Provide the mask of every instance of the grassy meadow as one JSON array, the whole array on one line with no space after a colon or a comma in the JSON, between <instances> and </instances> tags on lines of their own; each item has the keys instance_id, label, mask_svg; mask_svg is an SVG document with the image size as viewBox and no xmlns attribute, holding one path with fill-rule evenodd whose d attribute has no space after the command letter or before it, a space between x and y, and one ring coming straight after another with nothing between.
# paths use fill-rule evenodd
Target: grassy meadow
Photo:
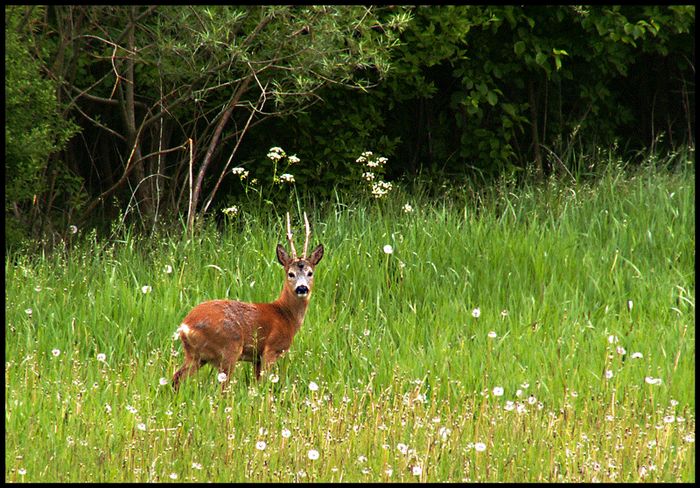
<instances>
[{"instance_id":1,"label":"grassy meadow","mask_svg":"<svg viewBox=\"0 0 700 488\"><path fill-rule=\"evenodd\" d=\"M275 245L285 241L284 209L256 211L245 209L218 229L208 224L192 239L162 235L148 239L123 232L118 239L100 240L79 230L65 252L6 255L5 398L5 480L10 482L369 481L565 481L695 481L695 162L672 171L644 169L627 172L611 170L588 182L517 186L505 180L484 190L455 185L433 196L426 190L396 189L384 199L350 204L339 197L307 209L313 232L310 246L323 242L327 251L316 271L316 282L306 319L291 348L261 383L255 383L250 362L237 365L228 390L222 394L215 370L207 366L174 393L168 382L183 360L182 345L172 337L182 318L195 304L215 297L267 302L278 297L284 275L275 258ZM304 240L299 210L293 207L297 242Z\"/></svg>"}]
</instances>

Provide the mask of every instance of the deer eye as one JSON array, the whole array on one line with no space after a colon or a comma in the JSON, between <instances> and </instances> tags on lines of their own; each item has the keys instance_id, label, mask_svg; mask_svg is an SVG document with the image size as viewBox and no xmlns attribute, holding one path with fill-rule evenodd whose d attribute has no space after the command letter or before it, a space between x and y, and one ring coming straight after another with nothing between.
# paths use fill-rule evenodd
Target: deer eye
<instances>
[{"instance_id":1,"label":"deer eye","mask_svg":"<svg viewBox=\"0 0 700 488\"><path fill-rule=\"evenodd\" d=\"M294 278L295 276L296 275L292 272L289 272L288 275L289 278Z\"/></svg>"},{"instance_id":2,"label":"deer eye","mask_svg":"<svg viewBox=\"0 0 700 488\"><path fill-rule=\"evenodd\" d=\"M307 275L309 277L311 277L313 274L312 270L311 272L310 270Z\"/></svg>"}]
</instances>

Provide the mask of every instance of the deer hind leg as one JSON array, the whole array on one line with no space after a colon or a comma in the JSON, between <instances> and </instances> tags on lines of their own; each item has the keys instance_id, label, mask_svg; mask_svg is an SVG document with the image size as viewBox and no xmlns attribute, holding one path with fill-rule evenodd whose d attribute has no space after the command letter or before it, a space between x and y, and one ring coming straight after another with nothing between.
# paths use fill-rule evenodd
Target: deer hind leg
<instances>
[{"instance_id":1,"label":"deer hind leg","mask_svg":"<svg viewBox=\"0 0 700 488\"><path fill-rule=\"evenodd\" d=\"M225 349L218 363L218 369L220 373L225 373L226 377L222 383L222 392L225 390L230 380L231 374L243 351L243 342L241 341L232 344Z\"/></svg>"},{"instance_id":2,"label":"deer hind leg","mask_svg":"<svg viewBox=\"0 0 700 488\"><path fill-rule=\"evenodd\" d=\"M172 385L175 390L178 390L180 382L189 376L197 372L205 363L204 361L194 358L190 356L186 356L185 361L183 365L173 376Z\"/></svg>"}]
</instances>

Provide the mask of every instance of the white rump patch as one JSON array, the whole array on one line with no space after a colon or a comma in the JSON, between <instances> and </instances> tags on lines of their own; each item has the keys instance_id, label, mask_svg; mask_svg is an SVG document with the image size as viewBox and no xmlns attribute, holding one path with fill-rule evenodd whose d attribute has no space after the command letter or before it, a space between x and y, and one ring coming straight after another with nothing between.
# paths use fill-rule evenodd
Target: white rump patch
<instances>
[{"instance_id":1,"label":"white rump patch","mask_svg":"<svg viewBox=\"0 0 700 488\"><path fill-rule=\"evenodd\" d=\"M181 332L185 334L186 335L188 335L190 331L190 327L185 323L182 323L178 328L175 333L173 337L173 341L178 339Z\"/></svg>"}]
</instances>

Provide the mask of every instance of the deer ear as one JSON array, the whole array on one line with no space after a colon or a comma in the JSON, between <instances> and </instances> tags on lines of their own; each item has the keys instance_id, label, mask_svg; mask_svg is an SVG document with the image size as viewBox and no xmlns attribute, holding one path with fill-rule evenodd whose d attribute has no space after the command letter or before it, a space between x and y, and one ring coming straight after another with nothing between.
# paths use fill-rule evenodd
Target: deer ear
<instances>
[{"instance_id":1,"label":"deer ear","mask_svg":"<svg viewBox=\"0 0 700 488\"><path fill-rule=\"evenodd\" d=\"M282 246L278 244L276 250L276 252L277 258L281 265L285 267L291 262L291 258Z\"/></svg>"},{"instance_id":2,"label":"deer ear","mask_svg":"<svg viewBox=\"0 0 700 488\"><path fill-rule=\"evenodd\" d=\"M321 260L324 254L324 248L322 244L320 244L313 250L309 258L309 262L312 266L316 266L319 261Z\"/></svg>"}]
</instances>

